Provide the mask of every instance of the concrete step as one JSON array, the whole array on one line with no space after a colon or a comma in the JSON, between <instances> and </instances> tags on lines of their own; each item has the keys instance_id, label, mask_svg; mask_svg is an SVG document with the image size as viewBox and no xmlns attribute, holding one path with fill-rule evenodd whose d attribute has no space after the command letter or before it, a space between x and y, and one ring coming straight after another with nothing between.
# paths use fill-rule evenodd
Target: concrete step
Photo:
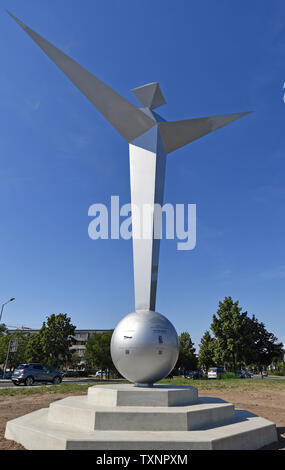
<instances>
[{"instance_id":1,"label":"concrete step","mask_svg":"<svg viewBox=\"0 0 285 470\"><path fill-rule=\"evenodd\" d=\"M236 418L235 422L212 428L206 428L201 430L185 431L111 431L96 430L88 432L74 426L48 421L48 409L41 409L7 423L5 437L22 444L26 449L33 450L118 450L220 450L251 450L258 449L277 440L276 428L274 423L242 410L236 411Z\"/></svg>"},{"instance_id":2,"label":"concrete step","mask_svg":"<svg viewBox=\"0 0 285 470\"><path fill-rule=\"evenodd\" d=\"M198 400L198 403L188 406L164 407L149 407L129 406L105 407L92 405L86 396L79 397L69 397L53 403L49 407L48 418L49 422L63 423L67 425L79 427L87 431L99 430L150 431L184 431L198 429L210 426L214 426L229 422L234 420L234 406L231 404L218 399L205 397Z\"/></svg>"},{"instance_id":3,"label":"concrete step","mask_svg":"<svg viewBox=\"0 0 285 470\"><path fill-rule=\"evenodd\" d=\"M186 406L197 402L198 398L198 390L196 387L188 386L181 386L157 384L152 387L136 387L131 384L109 384L105 385L99 385L88 388L88 400L98 406L111 407L122 406L159 407Z\"/></svg>"}]
</instances>

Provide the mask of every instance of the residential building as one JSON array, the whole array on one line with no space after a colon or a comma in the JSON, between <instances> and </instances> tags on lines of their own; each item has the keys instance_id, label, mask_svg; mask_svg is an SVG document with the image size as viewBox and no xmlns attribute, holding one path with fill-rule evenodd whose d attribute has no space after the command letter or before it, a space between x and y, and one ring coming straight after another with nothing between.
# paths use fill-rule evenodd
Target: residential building
<instances>
[{"instance_id":1,"label":"residential building","mask_svg":"<svg viewBox=\"0 0 285 470\"><path fill-rule=\"evenodd\" d=\"M86 348L86 344L88 340L92 335L106 333L113 330L86 329L77 329L76 328L74 337L75 339L75 343L71 348L71 350L75 352L76 356L81 359L79 363L80 365L84 364L84 356ZM34 334L38 333L41 330L37 329L25 329L24 331L26 335ZM17 331L16 329L9 329L8 331L9 333L13 333Z\"/></svg>"}]
</instances>

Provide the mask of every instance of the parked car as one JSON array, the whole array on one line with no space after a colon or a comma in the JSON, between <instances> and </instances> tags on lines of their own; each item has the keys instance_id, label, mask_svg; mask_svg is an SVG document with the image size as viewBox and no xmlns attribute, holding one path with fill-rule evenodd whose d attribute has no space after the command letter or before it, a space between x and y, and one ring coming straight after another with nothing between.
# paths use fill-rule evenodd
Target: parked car
<instances>
[{"instance_id":1,"label":"parked car","mask_svg":"<svg viewBox=\"0 0 285 470\"><path fill-rule=\"evenodd\" d=\"M79 377L79 373L76 371L68 371L63 374L62 375L62 376L67 377Z\"/></svg>"},{"instance_id":2,"label":"parked car","mask_svg":"<svg viewBox=\"0 0 285 470\"><path fill-rule=\"evenodd\" d=\"M188 371L184 372L184 378L193 379L194 373L194 371Z\"/></svg>"},{"instance_id":3,"label":"parked car","mask_svg":"<svg viewBox=\"0 0 285 470\"><path fill-rule=\"evenodd\" d=\"M203 377L203 373L204 372L196 370L198 371L189 371L183 376L186 378L195 380L200 379Z\"/></svg>"},{"instance_id":4,"label":"parked car","mask_svg":"<svg viewBox=\"0 0 285 470\"><path fill-rule=\"evenodd\" d=\"M14 371L11 378L12 382L16 385L20 385L22 382L25 385L31 386L35 382L50 382L56 385L60 384L62 381L62 372L55 370L49 366L39 363L27 363L25 364L20 364Z\"/></svg>"},{"instance_id":5,"label":"parked car","mask_svg":"<svg viewBox=\"0 0 285 470\"><path fill-rule=\"evenodd\" d=\"M8 373L6 370L5 374L6 375L2 377L5 379L11 379L12 375L12 372L9 371Z\"/></svg>"},{"instance_id":6,"label":"parked car","mask_svg":"<svg viewBox=\"0 0 285 470\"><path fill-rule=\"evenodd\" d=\"M10 371L5 373L5 377L4 374L1 370L0 372L0 379L10 379L12 375L12 371L11 373Z\"/></svg>"},{"instance_id":7,"label":"parked car","mask_svg":"<svg viewBox=\"0 0 285 470\"><path fill-rule=\"evenodd\" d=\"M244 371L246 378L252 378L253 374L252 373L248 371Z\"/></svg>"},{"instance_id":8,"label":"parked car","mask_svg":"<svg viewBox=\"0 0 285 470\"><path fill-rule=\"evenodd\" d=\"M245 373L245 371L241 370L237 371L236 372L236 376L240 378L246 378Z\"/></svg>"},{"instance_id":9,"label":"parked car","mask_svg":"<svg viewBox=\"0 0 285 470\"><path fill-rule=\"evenodd\" d=\"M102 378L102 377L106 377L107 373L106 375L106 371L98 371L95 373L95 377Z\"/></svg>"},{"instance_id":10,"label":"parked car","mask_svg":"<svg viewBox=\"0 0 285 470\"><path fill-rule=\"evenodd\" d=\"M211 368L210 368L207 375L208 377L208 379L219 379L223 378L224 373L224 369L223 368L213 367Z\"/></svg>"},{"instance_id":11,"label":"parked car","mask_svg":"<svg viewBox=\"0 0 285 470\"><path fill-rule=\"evenodd\" d=\"M268 375L266 371L262 371L262 375L263 377L267 377Z\"/></svg>"}]
</instances>

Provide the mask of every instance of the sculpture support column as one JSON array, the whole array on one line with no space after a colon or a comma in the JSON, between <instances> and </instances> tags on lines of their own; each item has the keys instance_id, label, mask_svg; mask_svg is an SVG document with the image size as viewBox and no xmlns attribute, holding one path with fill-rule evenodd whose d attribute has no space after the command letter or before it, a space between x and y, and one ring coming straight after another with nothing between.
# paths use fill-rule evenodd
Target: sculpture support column
<instances>
[{"instance_id":1,"label":"sculpture support column","mask_svg":"<svg viewBox=\"0 0 285 470\"><path fill-rule=\"evenodd\" d=\"M158 127L156 126L139 138L130 145L130 173L132 212L133 244L134 281L135 293L135 307L136 311L143 310L151 310L155 312L160 242L160 238L154 238L154 228L155 220L159 220L158 214L159 208L156 204L162 206L163 202L166 161L166 155L160 137ZM157 233L159 228L155 227Z\"/></svg>"}]
</instances>

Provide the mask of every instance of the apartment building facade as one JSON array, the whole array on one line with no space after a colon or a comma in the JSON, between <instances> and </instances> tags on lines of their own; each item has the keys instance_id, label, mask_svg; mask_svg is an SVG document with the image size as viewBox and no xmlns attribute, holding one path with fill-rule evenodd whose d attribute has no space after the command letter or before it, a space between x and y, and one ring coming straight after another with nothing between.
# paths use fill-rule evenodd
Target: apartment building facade
<instances>
[{"instance_id":1,"label":"apartment building facade","mask_svg":"<svg viewBox=\"0 0 285 470\"><path fill-rule=\"evenodd\" d=\"M79 365L83 365L85 361L84 360L84 356L86 348L86 344L89 338L95 334L99 334L106 333L113 330L93 329L76 329L74 337L75 341L71 348L70 348L73 352L79 359ZM25 334L29 335L39 333L40 329L25 329ZM8 332L12 334L18 330L15 329L9 329Z\"/></svg>"}]
</instances>

